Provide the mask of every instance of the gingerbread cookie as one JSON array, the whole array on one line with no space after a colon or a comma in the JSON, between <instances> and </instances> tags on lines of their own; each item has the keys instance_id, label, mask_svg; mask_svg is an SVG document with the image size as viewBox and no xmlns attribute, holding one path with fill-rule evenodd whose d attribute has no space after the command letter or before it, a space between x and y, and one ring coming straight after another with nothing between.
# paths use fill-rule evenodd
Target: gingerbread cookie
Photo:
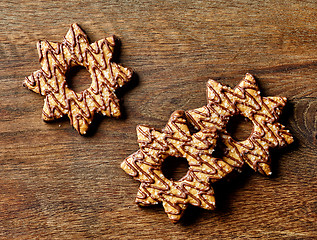
<instances>
[{"instance_id":1,"label":"gingerbread cookie","mask_svg":"<svg viewBox=\"0 0 317 240\"><path fill-rule=\"evenodd\" d=\"M293 142L293 138L289 132L282 124L278 123L279 116L283 107L284 107L287 99L284 97L262 97L255 80L251 74L246 74L245 78L233 89L222 85L214 80L210 80L207 85L207 95L208 103L206 106L196 109L187 111L186 114L193 124L199 129L214 127L218 129L221 141L224 143L227 149L224 153L223 160L231 166L239 169L245 162L254 170L266 175L271 175L271 170L270 166L271 162L269 150L271 148L280 147ZM240 114L249 119L253 124L253 130L249 137L243 141L237 141L231 137L226 130L226 126L231 116Z\"/></svg>"},{"instance_id":2,"label":"gingerbread cookie","mask_svg":"<svg viewBox=\"0 0 317 240\"><path fill-rule=\"evenodd\" d=\"M216 143L217 134L215 128L206 128L192 135L190 133L186 117L183 111L176 111L172 115L165 128L160 131L150 127L142 126L137 126L137 133L140 149L125 159L121 166L123 170L137 180L141 182L135 201L141 205L146 205L157 204L162 201L164 209L171 221L177 222L181 217L188 204L201 207L207 209L214 209L215 201L213 194L213 190L210 185L210 181L214 181L223 177L232 171L232 167L223 161L212 157L213 149ZM187 174L178 181L174 181L165 177L162 172L162 163L168 156L183 157L187 159L189 166Z\"/></svg>"},{"instance_id":3,"label":"gingerbread cookie","mask_svg":"<svg viewBox=\"0 0 317 240\"><path fill-rule=\"evenodd\" d=\"M123 85L132 78L132 70L112 62L112 57L115 45L115 40L114 36L102 39L90 44L86 35L77 24L72 24L68 32L61 43L55 43L47 41L42 41L38 42L39 61L41 65L41 69L31 74L24 82L24 86L31 90L44 96L45 98L42 116L45 121L50 121L68 115L72 126L81 134L85 134L93 118L95 113L100 113L106 116L119 117L120 115L119 101L115 94L115 90ZM75 92L67 86L67 80L65 75L70 68L77 65L83 66L89 71L92 81L90 87L78 93Z\"/></svg>"}]
</instances>

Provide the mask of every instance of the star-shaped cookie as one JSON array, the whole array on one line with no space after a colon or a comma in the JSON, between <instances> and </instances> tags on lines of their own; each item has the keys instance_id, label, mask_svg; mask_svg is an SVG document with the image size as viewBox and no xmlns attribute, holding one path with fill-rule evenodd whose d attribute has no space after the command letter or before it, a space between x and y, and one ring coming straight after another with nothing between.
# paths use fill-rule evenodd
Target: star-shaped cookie
<instances>
[{"instance_id":1,"label":"star-shaped cookie","mask_svg":"<svg viewBox=\"0 0 317 240\"><path fill-rule=\"evenodd\" d=\"M171 221L177 222L181 217L188 204L190 204L207 209L214 209L215 201L213 194L213 190L210 185L210 181L216 181L232 171L232 167L220 159L212 157L213 149L216 143L217 134L215 128L205 128L198 132L192 135L189 130L187 119L183 111L176 111L171 116L165 128L160 131L150 127L144 126L138 126L137 131L138 141L140 149L125 159L121 165L122 169L137 180L141 182L135 201L141 205L146 205L157 204L162 201L164 209ZM166 178L162 172L162 164L168 156L182 157L187 159L189 166L187 174L179 180L175 181Z\"/></svg>"},{"instance_id":2,"label":"star-shaped cookie","mask_svg":"<svg viewBox=\"0 0 317 240\"><path fill-rule=\"evenodd\" d=\"M86 35L77 24L72 24L68 32L61 43L57 43L46 41L42 41L38 42L39 61L42 66L40 70L33 72L30 76L25 79L24 84L28 89L45 96L42 118L46 121L50 121L68 115L72 126L81 134L86 134L88 127L92 120L95 113L100 113L106 116L119 117L120 113L119 101L115 94L115 90L123 85L131 79L132 74L131 70L113 62L112 57L115 45L115 40L114 36L102 39L90 44ZM67 80L65 76L67 72L72 67L77 65L85 67L90 73L92 81L90 87L78 93L74 91L67 86Z\"/></svg>"},{"instance_id":3,"label":"star-shaped cookie","mask_svg":"<svg viewBox=\"0 0 317 240\"><path fill-rule=\"evenodd\" d=\"M214 80L210 80L207 85L207 97L208 103L207 105L197 109L186 111L187 116L198 129L203 129L213 127L219 129L219 137L227 148L222 159L232 167L239 168L246 162L252 169L266 175L271 175L271 170L270 163L271 163L269 150L271 148L280 147L293 142L292 136L278 120L282 109L285 105L286 101L286 97L262 97L256 82L251 74L246 74L245 78L233 89L222 85ZM231 116L240 114L249 119L253 124L253 130L249 137L243 141L237 141L225 130L228 122Z\"/></svg>"}]
</instances>

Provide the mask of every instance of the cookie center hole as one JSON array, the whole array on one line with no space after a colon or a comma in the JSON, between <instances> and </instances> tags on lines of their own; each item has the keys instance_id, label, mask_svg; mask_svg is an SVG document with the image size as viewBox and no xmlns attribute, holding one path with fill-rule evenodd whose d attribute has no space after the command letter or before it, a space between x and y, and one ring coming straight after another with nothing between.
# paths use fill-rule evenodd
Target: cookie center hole
<instances>
[{"instance_id":1,"label":"cookie center hole","mask_svg":"<svg viewBox=\"0 0 317 240\"><path fill-rule=\"evenodd\" d=\"M169 156L163 161L162 168L163 175L168 179L175 181L177 181L181 179L181 178L185 176L188 170L189 166L186 158Z\"/></svg>"},{"instance_id":2,"label":"cookie center hole","mask_svg":"<svg viewBox=\"0 0 317 240\"><path fill-rule=\"evenodd\" d=\"M237 141L243 141L245 140L249 137L253 130L253 125L251 121L247 118L241 115L238 115L231 117L227 125L227 130L230 135Z\"/></svg>"},{"instance_id":3,"label":"cookie center hole","mask_svg":"<svg viewBox=\"0 0 317 240\"><path fill-rule=\"evenodd\" d=\"M70 69L66 74L66 78L67 84L69 88L76 92L80 92L90 87L91 83L91 78L89 73L85 67L81 66L75 66L71 68Z\"/></svg>"}]
</instances>

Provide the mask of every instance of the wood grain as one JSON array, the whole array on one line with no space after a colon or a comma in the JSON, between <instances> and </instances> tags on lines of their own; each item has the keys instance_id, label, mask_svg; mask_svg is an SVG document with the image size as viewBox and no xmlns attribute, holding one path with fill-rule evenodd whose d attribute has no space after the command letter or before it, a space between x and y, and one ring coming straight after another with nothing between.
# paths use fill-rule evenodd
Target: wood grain
<instances>
[{"instance_id":1,"label":"wood grain","mask_svg":"<svg viewBox=\"0 0 317 240\"><path fill-rule=\"evenodd\" d=\"M0 4L0 211L0 239L253 239L317 239L317 180L316 176L317 136L317 2L313 0L297 1L254 1L248 0L226 1L222 0L210 1L114 1L48 1L28 0L16 1L2 0ZM289 100L281 120L296 138L295 143L285 149L273 151L274 173L272 178L264 177L247 169L230 181L222 181L215 185L217 208L214 212L190 207L179 224L171 224L161 207L140 208L133 203L139 185L119 168L123 159L138 149L135 130L136 124L145 124L159 128L163 128L173 111L197 108L206 104L205 86L210 77L234 88L247 71L257 78L264 96L286 96ZM47 124L41 120L43 97L29 91L22 87L23 78L39 68L36 43L39 39L61 42L71 23L79 23L92 41L115 34L122 42L118 60L125 66L133 68L135 75L134 81L120 92L124 114L123 119L97 118L94 124L95 128L89 136L83 138L70 126L68 119ZM73 80L78 87L88 75L79 73Z\"/></svg>"}]
</instances>

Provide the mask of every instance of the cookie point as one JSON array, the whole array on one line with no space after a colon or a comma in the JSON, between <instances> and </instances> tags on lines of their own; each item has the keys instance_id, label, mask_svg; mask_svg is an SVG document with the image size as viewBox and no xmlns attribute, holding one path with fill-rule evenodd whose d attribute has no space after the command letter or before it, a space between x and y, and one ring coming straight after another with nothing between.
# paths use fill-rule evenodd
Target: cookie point
<instances>
[{"instance_id":1,"label":"cookie point","mask_svg":"<svg viewBox=\"0 0 317 240\"><path fill-rule=\"evenodd\" d=\"M143 125L137 125L136 130L137 132L142 131L148 131L146 130L151 129L147 126Z\"/></svg>"},{"instance_id":2,"label":"cookie point","mask_svg":"<svg viewBox=\"0 0 317 240\"><path fill-rule=\"evenodd\" d=\"M209 84L220 84L218 82L212 79L209 79L207 83L207 87L208 85Z\"/></svg>"},{"instance_id":3,"label":"cookie point","mask_svg":"<svg viewBox=\"0 0 317 240\"><path fill-rule=\"evenodd\" d=\"M114 35L111 36L106 38L106 39L112 46L116 45L116 44L119 40L119 38L118 38Z\"/></svg>"},{"instance_id":4,"label":"cookie point","mask_svg":"<svg viewBox=\"0 0 317 240\"><path fill-rule=\"evenodd\" d=\"M130 174L129 169L127 163L127 159L129 158L124 159L124 160L120 165L121 169L127 173L127 174L131 175L131 172Z\"/></svg>"},{"instance_id":5,"label":"cookie point","mask_svg":"<svg viewBox=\"0 0 317 240\"><path fill-rule=\"evenodd\" d=\"M185 116L185 111L181 110L177 110L173 112L172 115L172 116L176 117L180 117Z\"/></svg>"},{"instance_id":6,"label":"cookie point","mask_svg":"<svg viewBox=\"0 0 317 240\"><path fill-rule=\"evenodd\" d=\"M245 78L250 79L254 79L253 75L249 73L246 73Z\"/></svg>"},{"instance_id":7,"label":"cookie point","mask_svg":"<svg viewBox=\"0 0 317 240\"><path fill-rule=\"evenodd\" d=\"M79 134L83 136L87 134L87 131L79 131L78 130Z\"/></svg>"},{"instance_id":8,"label":"cookie point","mask_svg":"<svg viewBox=\"0 0 317 240\"><path fill-rule=\"evenodd\" d=\"M244 79L248 81L253 83L254 85L256 82L256 81L254 77L252 77L254 76L249 73L246 73L245 78Z\"/></svg>"},{"instance_id":9,"label":"cookie point","mask_svg":"<svg viewBox=\"0 0 317 240\"><path fill-rule=\"evenodd\" d=\"M170 221L174 224L175 224L180 220L181 216L181 214L177 215L172 214L168 214L168 217Z\"/></svg>"},{"instance_id":10,"label":"cookie point","mask_svg":"<svg viewBox=\"0 0 317 240\"><path fill-rule=\"evenodd\" d=\"M260 163L259 165L259 169L258 169L260 173L264 174L262 175L266 175L268 176L272 175L272 173L270 165L266 163Z\"/></svg>"},{"instance_id":11,"label":"cookie point","mask_svg":"<svg viewBox=\"0 0 317 240\"><path fill-rule=\"evenodd\" d=\"M126 163L125 162L127 158L120 164L120 167L124 170L126 166Z\"/></svg>"},{"instance_id":12,"label":"cookie point","mask_svg":"<svg viewBox=\"0 0 317 240\"><path fill-rule=\"evenodd\" d=\"M130 81L130 77L131 79L134 72L133 69L129 67L125 67L127 70L127 76L129 79Z\"/></svg>"},{"instance_id":13,"label":"cookie point","mask_svg":"<svg viewBox=\"0 0 317 240\"><path fill-rule=\"evenodd\" d=\"M71 27L75 29L76 28L77 29L81 29L79 25L77 23L73 23L72 25L71 23Z\"/></svg>"}]
</instances>

